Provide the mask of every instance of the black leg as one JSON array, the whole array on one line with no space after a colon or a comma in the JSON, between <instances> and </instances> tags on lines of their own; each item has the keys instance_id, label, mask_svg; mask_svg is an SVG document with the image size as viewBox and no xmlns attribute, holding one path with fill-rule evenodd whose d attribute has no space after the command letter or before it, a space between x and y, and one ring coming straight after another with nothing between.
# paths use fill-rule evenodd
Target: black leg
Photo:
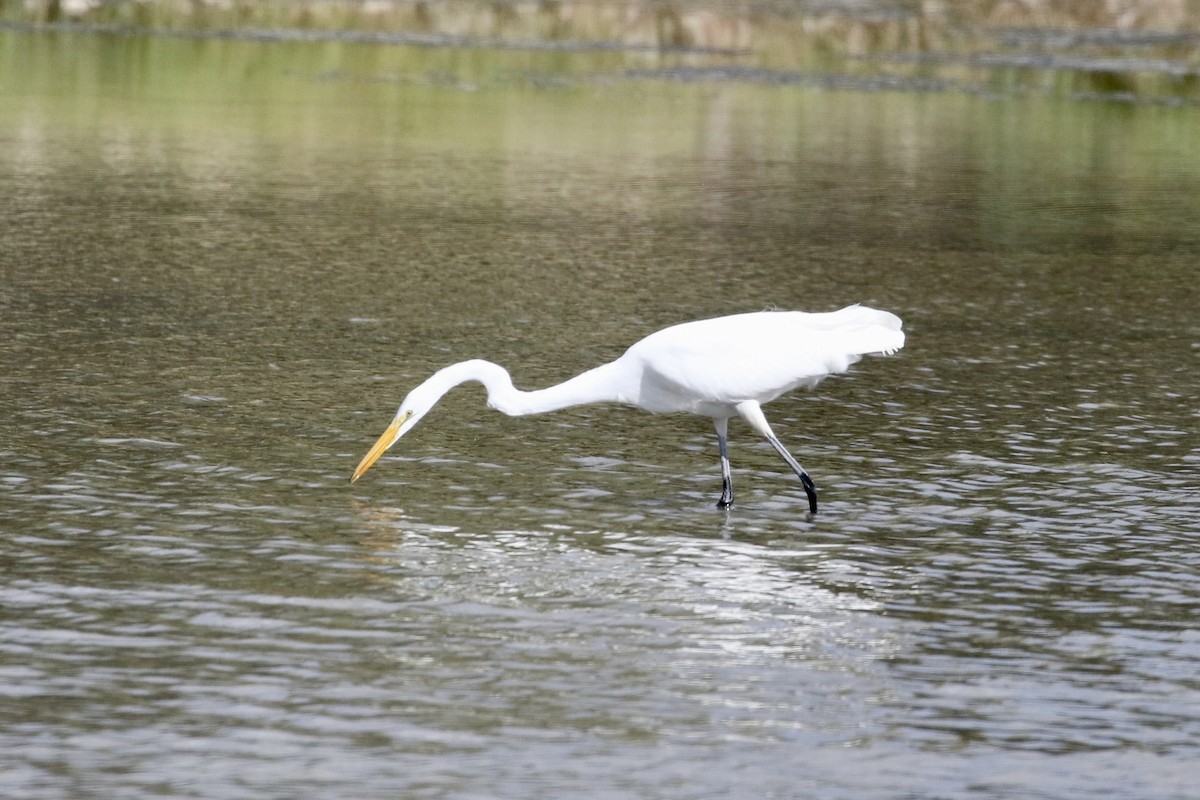
<instances>
[{"instance_id":1,"label":"black leg","mask_svg":"<svg viewBox=\"0 0 1200 800\"><path fill-rule=\"evenodd\" d=\"M739 414L758 432L765 437L799 477L808 499L811 514L816 514L818 509L815 485L809 475L787 450L773 433L764 415L758 402L748 400L738 404L736 408Z\"/></svg>"},{"instance_id":2,"label":"black leg","mask_svg":"<svg viewBox=\"0 0 1200 800\"><path fill-rule=\"evenodd\" d=\"M719 417L715 422L717 432L723 482L722 494L717 504L718 508L727 509L733 505L732 475L728 455L727 429L728 419Z\"/></svg>"},{"instance_id":3,"label":"black leg","mask_svg":"<svg viewBox=\"0 0 1200 800\"><path fill-rule=\"evenodd\" d=\"M810 476L786 449L780 441L772 435L767 437L769 441L776 450L786 461L800 479L807 496L811 513L816 514L818 509L816 487Z\"/></svg>"}]
</instances>

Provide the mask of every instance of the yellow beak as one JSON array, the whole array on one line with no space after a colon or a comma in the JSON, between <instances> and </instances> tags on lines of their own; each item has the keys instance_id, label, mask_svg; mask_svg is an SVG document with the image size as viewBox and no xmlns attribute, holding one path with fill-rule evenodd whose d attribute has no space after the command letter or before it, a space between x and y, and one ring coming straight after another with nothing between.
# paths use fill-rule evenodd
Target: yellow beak
<instances>
[{"instance_id":1,"label":"yellow beak","mask_svg":"<svg viewBox=\"0 0 1200 800\"><path fill-rule=\"evenodd\" d=\"M380 457L399 438L401 425L408 417L403 417L394 420L379 438L359 463L352 476L351 483L357 481Z\"/></svg>"}]
</instances>

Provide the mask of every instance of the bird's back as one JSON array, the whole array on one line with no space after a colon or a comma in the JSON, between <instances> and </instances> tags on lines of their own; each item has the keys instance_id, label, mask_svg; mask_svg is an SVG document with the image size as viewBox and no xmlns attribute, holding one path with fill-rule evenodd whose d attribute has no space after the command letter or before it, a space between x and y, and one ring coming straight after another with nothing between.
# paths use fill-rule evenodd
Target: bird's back
<instances>
[{"instance_id":1,"label":"bird's back","mask_svg":"<svg viewBox=\"0 0 1200 800\"><path fill-rule=\"evenodd\" d=\"M834 312L814 313L784 311L747 313L681 324L656 332L633 345L620 360L641 373L636 404L657 412L686 411L714 416L728 415L736 404L751 399L763 404L796 387L813 387L828 375L844 372L865 353L893 353L905 344L900 319L892 313L861 306L851 306Z\"/></svg>"}]
</instances>

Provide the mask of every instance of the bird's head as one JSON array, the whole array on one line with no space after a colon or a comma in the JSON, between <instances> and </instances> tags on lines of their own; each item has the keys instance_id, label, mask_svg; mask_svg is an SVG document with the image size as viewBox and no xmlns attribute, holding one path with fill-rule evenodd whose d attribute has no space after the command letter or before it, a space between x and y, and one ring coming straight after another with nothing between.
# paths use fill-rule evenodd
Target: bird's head
<instances>
[{"instance_id":1,"label":"bird's head","mask_svg":"<svg viewBox=\"0 0 1200 800\"><path fill-rule=\"evenodd\" d=\"M437 398L427 398L421 391L421 386L406 397L390 424L359 463L351 478L352 483L358 480L391 446L416 425L432 406Z\"/></svg>"},{"instance_id":2,"label":"bird's head","mask_svg":"<svg viewBox=\"0 0 1200 800\"><path fill-rule=\"evenodd\" d=\"M485 384L489 392L489 404L496 388L515 393L507 373L500 366L479 360L472 360L450 365L440 370L410 392L404 399L391 423L360 462L352 477L351 482L355 481L364 473L398 440L416 425L451 388L467 381L478 381Z\"/></svg>"}]
</instances>

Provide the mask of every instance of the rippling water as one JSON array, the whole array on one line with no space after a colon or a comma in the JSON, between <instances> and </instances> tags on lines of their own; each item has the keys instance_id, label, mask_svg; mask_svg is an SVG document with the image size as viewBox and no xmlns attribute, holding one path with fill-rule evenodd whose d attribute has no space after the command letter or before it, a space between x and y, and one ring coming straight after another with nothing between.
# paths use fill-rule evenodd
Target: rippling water
<instances>
[{"instance_id":1,"label":"rippling water","mask_svg":"<svg viewBox=\"0 0 1200 800\"><path fill-rule=\"evenodd\" d=\"M493 55L501 64L451 64L474 82L426 79L451 57L437 51L394 65L378 50L157 42L174 58L196 58L184 83L112 73L78 96L36 82L0 93L0 340L6 441L0 447L0 793L13 797L1006 797L1189 797L1200 743L1198 351L1195 110L1130 108L1048 99L882 94L808 87L659 82L623 77L572 85L474 80L492 70L551 70L550 56ZM544 386L616 355L641 335L675 321L772 305L825 310L857 300L893 310L906 319L907 349L768 406L769 418L821 487L822 513L809 520L802 488L769 447L739 427L732 434L739 507L718 513L719 469L708 421L597 407L513 420L485 409L479 389L459 389L353 488L347 478L407 389L444 363L481 355L511 366L518 386ZM76 51L123 63L131 43L87 41ZM7 33L4 45L46 59L46 39ZM229 79L232 56L242 57L251 82ZM346 80L382 73L412 80Z\"/></svg>"}]
</instances>

